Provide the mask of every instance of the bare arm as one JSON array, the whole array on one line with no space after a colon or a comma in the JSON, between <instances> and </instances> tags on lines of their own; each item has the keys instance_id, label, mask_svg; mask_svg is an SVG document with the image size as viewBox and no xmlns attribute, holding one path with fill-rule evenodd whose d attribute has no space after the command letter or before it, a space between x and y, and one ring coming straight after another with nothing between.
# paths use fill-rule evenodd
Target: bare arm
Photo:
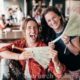
<instances>
[{"instance_id":1,"label":"bare arm","mask_svg":"<svg viewBox=\"0 0 80 80\"><path fill-rule=\"evenodd\" d=\"M49 65L49 68L52 73L58 78L62 78L61 77L63 74L65 70L65 66L62 64L60 62L58 58L58 52L55 50L51 49L50 52L52 55L52 60Z\"/></svg>"},{"instance_id":2,"label":"bare arm","mask_svg":"<svg viewBox=\"0 0 80 80\"><path fill-rule=\"evenodd\" d=\"M63 66L60 62L58 58L58 52L55 50L51 50L53 56L52 57L52 61L54 65L55 70L58 74L62 74L63 68Z\"/></svg>"},{"instance_id":3,"label":"bare arm","mask_svg":"<svg viewBox=\"0 0 80 80\"><path fill-rule=\"evenodd\" d=\"M62 36L64 37L62 39L64 43L67 47L74 55L78 55L80 51L79 41L79 37L77 37L73 38L70 42L70 37L66 36Z\"/></svg>"},{"instance_id":4,"label":"bare arm","mask_svg":"<svg viewBox=\"0 0 80 80\"><path fill-rule=\"evenodd\" d=\"M18 60L19 59L19 55L21 55L7 50L6 51L0 52L0 56L3 58L10 59Z\"/></svg>"},{"instance_id":5,"label":"bare arm","mask_svg":"<svg viewBox=\"0 0 80 80\"><path fill-rule=\"evenodd\" d=\"M23 60L31 58L32 56L29 52L25 51L24 51L20 54L19 54L6 50L7 51L0 52L0 56L7 59L22 60Z\"/></svg>"},{"instance_id":6,"label":"bare arm","mask_svg":"<svg viewBox=\"0 0 80 80\"><path fill-rule=\"evenodd\" d=\"M78 55L80 51L79 41L79 37L77 37L73 39L72 38L71 42L68 43L67 46L70 51L75 55Z\"/></svg>"}]
</instances>

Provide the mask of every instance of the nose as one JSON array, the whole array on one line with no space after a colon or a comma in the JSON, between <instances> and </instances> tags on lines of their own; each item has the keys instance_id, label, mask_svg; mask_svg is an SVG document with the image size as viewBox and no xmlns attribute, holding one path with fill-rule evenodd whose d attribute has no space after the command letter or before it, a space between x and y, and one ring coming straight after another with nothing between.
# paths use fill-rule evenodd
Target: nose
<instances>
[{"instance_id":1,"label":"nose","mask_svg":"<svg viewBox=\"0 0 80 80\"><path fill-rule=\"evenodd\" d=\"M55 24L56 22L56 18L52 18L51 21L52 24Z\"/></svg>"},{"instance_id":2,"label":"nose","mask_svg":"<svg viewBox=\"0 0 80 80\"><path fill-rule=\"evenodd\" d=\"M31 30L31 33L35 33L35 29L33 27Z\"/></svg>"},{"instance_id":3,"label":"nose","mask_svg":"<svg viewBox=\"0 0 80 80\"><path fill-rule=\"evenodd\" d=\"M51 24L54 25L55 23L55 21L53 20L51 20Z\"/></svg>"}]
</instances>

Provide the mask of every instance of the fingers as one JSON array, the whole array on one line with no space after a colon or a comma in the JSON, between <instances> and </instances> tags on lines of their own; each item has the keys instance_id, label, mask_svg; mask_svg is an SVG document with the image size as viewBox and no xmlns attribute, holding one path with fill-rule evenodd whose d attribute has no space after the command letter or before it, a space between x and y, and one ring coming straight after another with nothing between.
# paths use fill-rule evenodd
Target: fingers
<instances>
[{"instance_id":1,"label":"fingers","mask_svg":"<svg viewBox=\"0 0 80 80\"><path fill-rule=\"evenodd\" d=\"M55 62L57 61L58 57L58 52L55 50L50 49L50 54L52 54L52 61Z\"/></svg>"},{"instance_id":2,"label":"fingers","mask_svg":"<svg viewBox=\"0 0 80 80\"><path fill-rule=\"evenodd\" d=\"M53 59L55 57L58 56L58 52L55 50L51 48L50 47L49 52L52 56Z\"/></svg>"},{"instance_id":3,"label":"fingers","mask_svg":"<svg viewBox=\"0 0 80 80\"><path fill-rule=\"evenodd\" d=\"M30 52L25 51L21 53L20 58L23 59L28 59L33 57L32 53Z\"/></svg>"},{"instance_id":4,"label":"fingers","mask_svg":"<svg viewBox=\"0 0 80 80\"><path fill-rule=\"evenodd\" d=\"M53 42L49 42L48 44L50 48L49 52L50 52L51 55L52 53L52 58L56 57L58 52L55 50L54 51L55 46Z\"/></svg>"},{"instance_id":5,"label":"fingers","mask_svg":"<svg viewBox=\"0 0 80 80\"><path fill-rule=\"evenodd\" d=\"M24 54L24 56L27 56L28 58L32 58L33 54L32 56L32 52L29 52L25 51Z\"/></svg>"},{"instance_id":6,"label":"fingers","mask_svg":"<svg viewBox=\"0 0 80 80\"><path fill-rule=\"evenodd\" d=\"M55 47L55 46L53 42L49 42L48 45L50 48L54 49Z\"/></svg>"},{"instance_id":7,"label":"fingers","mask_svg":"<svg viewBox=\"0 0 80 80\"><path fill-rule=\"evenodd\" d=\"M50 53L54 56L57 56L58 54L59 53L55 50L50 49Z\"/></svg>"},{"instance_id":8,"label":"fingers","mask_svg":"<svg viewBox=\"0 0 80 80\"><path fill-rule=\"evenodd\" d=\"M64 44L68 44L70 41L70 37L69 37L65 35L61 38L63 40Z\"/></svg>"}]
</instances>

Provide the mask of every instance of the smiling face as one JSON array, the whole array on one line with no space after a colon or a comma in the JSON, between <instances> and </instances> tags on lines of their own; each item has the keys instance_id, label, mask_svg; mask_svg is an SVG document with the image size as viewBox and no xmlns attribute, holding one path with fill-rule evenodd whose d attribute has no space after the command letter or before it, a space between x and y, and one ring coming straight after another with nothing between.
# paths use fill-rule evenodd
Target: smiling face
<instances>
[{"instance_id":1,"label":"smiling face","mask_svg":"<svg viewBox=\"0 0 80 80\"><path fill-rule=\"evenodd\" d=\"M32 42L36 42L37 38L38 38L39 30L38 26L36 22L32 20L31 20L27 22L26 29L26 37L28 40L28 41Z\"/></svg>"},{"instance_id":2,"label":"smiling face","mask_svg":"<svg viewBox=\"0 0 80 80\"><path fill-rule=\"evenodd\" d=\"M61 17L59 16L55 13L51 11L49 12L44 16L47 23L54 31L58 31L60 28L61 23L60 22Z\"/></svg>"}]
</instances>

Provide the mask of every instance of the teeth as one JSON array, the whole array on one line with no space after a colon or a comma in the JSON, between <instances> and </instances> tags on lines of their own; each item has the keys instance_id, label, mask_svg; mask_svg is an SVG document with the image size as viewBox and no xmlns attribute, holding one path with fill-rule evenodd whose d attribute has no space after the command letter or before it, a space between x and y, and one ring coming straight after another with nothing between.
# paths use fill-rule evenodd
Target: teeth
<instances>
[{"instance_id":1,"label":"teeth","mask_svg":"<svg viewBox=\"0 0 80 80\"><path fill-rule=\"evenodd\" d=\"M30 37L35 37L35 35L30 35Z\"/></svg>"}]
</instances>

